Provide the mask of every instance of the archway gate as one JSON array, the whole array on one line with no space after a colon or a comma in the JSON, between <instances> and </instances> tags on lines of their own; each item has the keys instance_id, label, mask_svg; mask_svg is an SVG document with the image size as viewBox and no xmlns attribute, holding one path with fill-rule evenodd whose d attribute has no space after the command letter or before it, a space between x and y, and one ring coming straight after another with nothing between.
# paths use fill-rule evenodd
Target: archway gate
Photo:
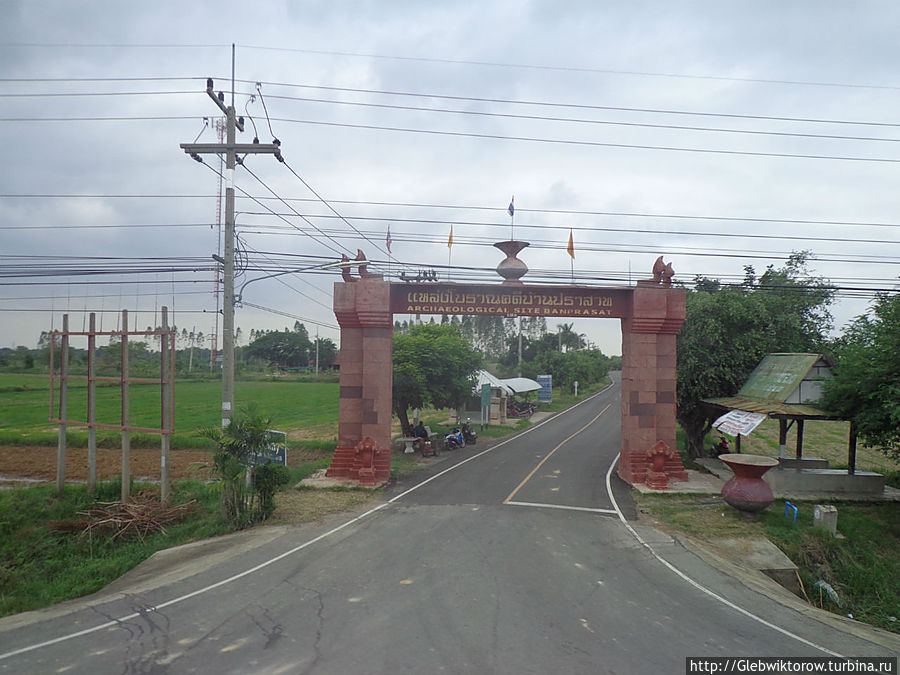
<instances>
[{"instance_id":1,"label":"archway gate","mask_svg":"<svg viewBox=\"0 0 900 675\"><path fill-rule=\"evenodd\" d=\"M568 318L619 318L622 325L622 424L621 451L618 470L621 477L632 483L645 481L648 469L648 451L661 441L674 450L676 434L676 337L685 317L685 291L658 280L638 282L636 287L616 288L529 285L433 283L390 283L361 269L359 279L346 274L334 287L334 311L341 329L340 366L339 441L327 476L357 480L362 485L376 485L388 479L390 470L392 395L392 344L393 314L532 316ZM374 458L359 446L365 437L374 440Z\"/></svg>"}]
</instances>

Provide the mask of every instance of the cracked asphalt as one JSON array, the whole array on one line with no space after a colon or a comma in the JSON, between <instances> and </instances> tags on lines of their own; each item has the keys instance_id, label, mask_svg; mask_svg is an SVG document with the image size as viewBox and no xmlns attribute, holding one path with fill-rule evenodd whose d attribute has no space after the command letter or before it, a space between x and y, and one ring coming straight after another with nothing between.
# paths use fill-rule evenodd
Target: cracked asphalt
<instances>
[{"instance_id":1,"label":"cracked asphalt","mask_svg":"<svg viewBox=\"0 0 900 675\"><path fill-rule=\"evenodd\" d=\"M605 478L619 446L618 386L614 386L589 401L485 452L482 445L458 451L429 470L387 490L384 503L364 514L345 515L316 526L269 528L234 539L229 556L218 541L214 555L205 555L203 546L188 548L122 580L104 594L0 621L0 673L314 673L318 674L473 673L639 673L684 672L687 656L758 656L893 655L891 636L869 639L865 630L852 634L770 599L713 567L665 534L618 519L617 505L628 520L634 516L626 485L612 477L612 503ZM682 572L690 582L662 563L657 555Z\"/></svg>"}]
</instances>

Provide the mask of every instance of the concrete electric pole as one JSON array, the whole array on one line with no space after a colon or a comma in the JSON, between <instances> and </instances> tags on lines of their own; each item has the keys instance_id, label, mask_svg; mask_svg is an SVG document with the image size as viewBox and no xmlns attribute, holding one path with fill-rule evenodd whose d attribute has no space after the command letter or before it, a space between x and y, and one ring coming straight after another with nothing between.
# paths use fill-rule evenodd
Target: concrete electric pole
<instances>
[{"instance_id":1,"label":"concrete electric pole","mask_svg":"<svg viewBox=\"0 0 900 675\"><path fill-rule=\"evenodd\" d=\"M222 426L227 426L233 414L234 406L234 237L235 230L234 185L234 171L238 154L273 154L281 162L280 145L277 141L270 144L257 143L243 144L236 143L236 130L243 131L243 119L236 116L232 92L232 105L225 106L223 92L213 93L213 79L208 79L206 92L226 116L226 140L224 144L195 143L181 144L181 148L194 159L201 162L203 154L225 154L225 223L223 278L223 305Z\"/></svg>"}]
</instances>

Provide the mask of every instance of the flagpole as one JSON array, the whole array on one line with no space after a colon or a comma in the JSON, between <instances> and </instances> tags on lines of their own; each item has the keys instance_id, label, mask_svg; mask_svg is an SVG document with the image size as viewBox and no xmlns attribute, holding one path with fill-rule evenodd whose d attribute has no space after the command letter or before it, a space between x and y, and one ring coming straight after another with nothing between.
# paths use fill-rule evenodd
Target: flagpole
<instances>
[{"instance_id":1,"label":"flagpole","mask_svg":"<svg viewBox=\"0 0 900 675\"><path fill-rule=\"evenodd\" d=\"M450 233L448 239L448 262L447 277L448 283L450 280L450 272L452 251L453 237L453 225L451 223Z\"/></svg>"}]
</instances>

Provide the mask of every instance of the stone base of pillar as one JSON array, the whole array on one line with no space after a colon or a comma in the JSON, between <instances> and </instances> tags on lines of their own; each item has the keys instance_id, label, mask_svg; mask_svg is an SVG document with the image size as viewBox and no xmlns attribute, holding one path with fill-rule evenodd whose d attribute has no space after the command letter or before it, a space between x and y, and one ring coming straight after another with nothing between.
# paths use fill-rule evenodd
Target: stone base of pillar
<instances>
[{"instance_id":1,"label":"stone base of pillar","mask_svg":"<svg viewBox=\"0 0 900 675\"><path fill-rule=\"evenodd\" d=\"M654 471L650 470L648 473L645 481L647 486L656 490L667 490L668 486L669 478L666 473Z\"/></svg>"},{"instance_id":2,"label":"stone base of pillar","mask_svg":"<svg viewBox=\"0 0 900 675\"><path fill-rule=\"evenodd\" d=\"M339 445L336 448L331 465L327 468L326 477L333 478L349 478L356 457L355 446L343 446Z\"/></svg>"},{"instance_id":3,"label":"stone base of pillar","mask_svg":"<svg viewBox=\"0 0 900 675\"><path fill-rule=\"evenodd\" d=\"M650 471L650 459L645 451L621 453L618 468L618 473L621 478L632 485L640 483L648 484L648 475ZM679 456L667 459L662 471L668 478L686 482L690 479Z\"/></svg>"},{"instance_id":4,"label":"stone base of pillar","mask_svg":"<svg viewBox=\"0 0 900 675\"><path fill-rule=\"evenodd\" d=\"M390 477L390 450L378 451L374 457L373 466L364 467L361 457L357 452L355 446L337 446L331 464L326 471L326 477L352 480L357 482L360 487L374 487L387 483Z\"/></svg>"}]
</instances>

